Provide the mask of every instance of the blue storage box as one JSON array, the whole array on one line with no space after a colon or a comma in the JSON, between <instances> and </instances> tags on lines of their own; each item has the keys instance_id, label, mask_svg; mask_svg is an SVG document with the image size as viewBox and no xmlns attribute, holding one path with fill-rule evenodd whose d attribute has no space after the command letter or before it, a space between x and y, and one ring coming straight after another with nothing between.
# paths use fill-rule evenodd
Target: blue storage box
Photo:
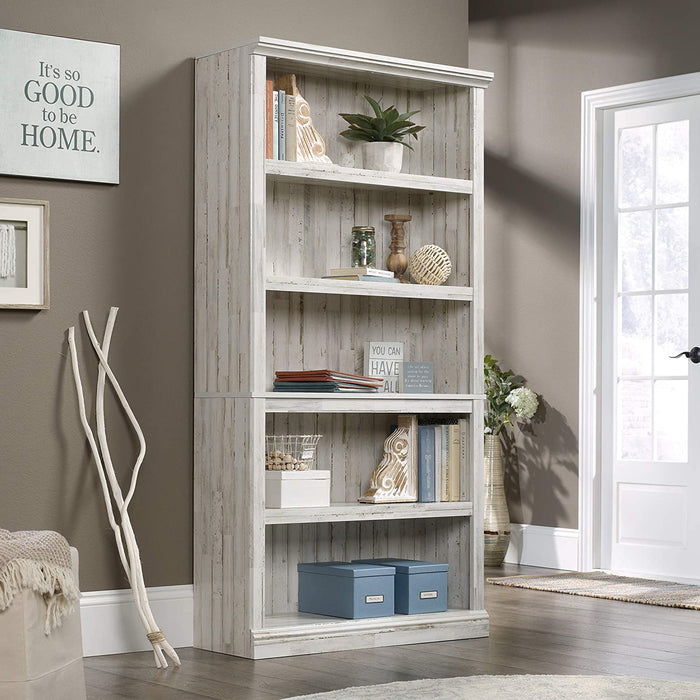
<instances>
[{"instance_id":1,"label":"blue storage box","mask_svg":"<svg viewBox=\"0 0 700 700\"><path fill-rule=\"evenodd\" d=\"M318 563L299 563L297 567L299 578L298 587L299 611L352 619L389 616L394 615L394 567L368 564L340 562L322 562Z\"/></svg>"},{"instance_id":2,"label":"blue storage box","mask_svg":"<svg viewBox=\"0 0 700 700\"><path fill-rule=\"evenodd\" d=\"M447 588L448 564L422 561L390 558L382 558L370 560L354 560L354 563L365 563L391 567L395 569L395 612L401 614L412 614L442 612L447 611Z\"/></svg>"}]
</instances>

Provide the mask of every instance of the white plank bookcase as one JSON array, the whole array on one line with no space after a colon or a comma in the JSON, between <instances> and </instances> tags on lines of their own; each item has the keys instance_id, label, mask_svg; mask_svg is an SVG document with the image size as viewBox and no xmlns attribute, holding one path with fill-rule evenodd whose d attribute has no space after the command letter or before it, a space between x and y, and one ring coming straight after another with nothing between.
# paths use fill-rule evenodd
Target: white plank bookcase
<instances>
[{"instance_id":1,"label":"white plank bookcase","mask_svg":"<svg viewBox=\"0 0 700 700\"><path fill-rule=\"evenodd\" d=\"M195 479L194 536L195 646L251 658L485 636L489 633L483 601L483 438L483 92L493 77L490 73L260 37L256 42L196 59L195 272ZM297 562L391 556L449 562L449 609L445 613L348 621L297 612ZM448 503L362 504L357 502L381 457L383 441L400 413L446 415L467 419L467 448L462 457L462 499ZM271 392L274 370L327 368L361 373L365 340L404 340L408 359L434 362L434 395L386 394L365 396ZM433 242L447 250L454 265L448 285L437 287L320 279L332 268L349 265L352 225L375 225L378 262L388 255L389 225L382 219L385 213L411 213L407 227L409 251ZM332 470L330 508L265 509L264 434L321 433L316 466ZM405 110L421 110L415 119L426 126L398 174L363 170L358 148L338 135L344 124L337 112L365 112L365 93ZM265 79L294 72L333 164L265 160Z\"/></svg>"}]
</instances>

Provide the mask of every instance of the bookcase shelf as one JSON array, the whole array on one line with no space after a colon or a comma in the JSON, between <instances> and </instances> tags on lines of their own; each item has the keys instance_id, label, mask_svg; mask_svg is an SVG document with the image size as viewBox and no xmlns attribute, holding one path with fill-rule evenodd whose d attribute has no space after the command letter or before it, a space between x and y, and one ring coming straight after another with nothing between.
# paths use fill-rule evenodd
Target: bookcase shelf
<instances>
[{"instance_id":1,"label":"bookcase shelf","mask_svg":"<svg viewBox=\"0 0 700 700\"><path fill-rule=\"evenodd\" d=\"M475 396L470 395L426 394L376 394L372 393L362 394L291 392L265 392L265 411L269 413L369 413L461 413L468 414L472 413ZM482 397L476 397L479 402Z\"/></svg>"},{"instance_id":2,"label":"bookcase shelf","mask_svg":"<svg viewBox=\"0 0 700 700\"><path fill-rule=\"evenodd\" d=\"M473 183L469 180L404 173L391 173L330 164L271 160L267 159L266 164L266 173L269 180L301 184L315 184L346 188L351 187L362 189L396 189L469 195L473 193Z\"/></svg>"},{"instance_id":3,"label":"bookcase shelf","mask_svg":"<svg viewBox=\"0 0 700 700\"><path fill-rule=\"evenodd\" d=\"M472 287L448 286L439 286L412 284L400 284L381 282L341 280L331 280L319 278L268 276L266 283L266 290L272 291L363 296L415 299L446 300L468 302L473 301L473 291Z\"/></svg>"},{"instance_id":4,"label":"bookcase shelf","mask_svg":"<svg viewBox=\"0 0 700 700\"><path fill-rule=\"evenodd\" d=\"M301 508L265 509L265 523L268 525L323 522L339 522L395 520L430 518L465 517L471 516L473 511L471 502L438 502L434 503L398 503L376 504L352 503L333 503L330 507L320 508Z\"/></svg>"},{"instance_id":5,"label":"bookcase shelf","mask_svg":"<svg viewBox=\"0 0 700 700\"><path fill-rule=\"evenodd\" d=\"M485 610L449 609L445 612L413 615L396 615L391 617L347 620L305 613L291 613L264 617L264 627L251 631L257 659L359 648L388 646L488 636L488 616Z\"/></svg>"},{"instance_id":6,"label":"bookcase shelf","mask_svg":"<svg viewBox=\"0 0 700 700\"><path fill-rule=\"evenodd\" d=\"M259 658L483 636L489 634L483 592L483 95L493 75L485 72L261 37L252 43L198 58L195 64L194 597L195 647L251 658ZM388 556L448 562L448 611L444 613L347 621L298 613L298 563ZM462 432L459 502L386 504L357 503L383 453L383 444L400 414L458 417ZM331 369L358 374L365 341L404 341L409 360L433 362L436 394L279 393L270 391L275 370ZM432 242L446 250L453 264L448 286L431 286L322 279L330 269L349 266L352 226L369 225L376 227L376 261L386 260L389 250L388 212L411 215L407 230L408 253ZM316 463L331 471L330 508L265 508L265 434L319 434ZM345 124L337 113L365 110L365 93L419 114L424 130L404 155L403 172L394 174L362 169L357 145L338 136ZM274 161L265 159L266 81L293 72L333 164Z\"/></svg>"}]
</instances>

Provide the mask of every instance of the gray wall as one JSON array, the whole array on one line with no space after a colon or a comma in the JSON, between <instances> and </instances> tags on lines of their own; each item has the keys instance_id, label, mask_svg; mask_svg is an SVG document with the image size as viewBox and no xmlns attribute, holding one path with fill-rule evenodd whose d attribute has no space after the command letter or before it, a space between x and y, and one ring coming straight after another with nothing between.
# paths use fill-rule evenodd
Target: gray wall
<instances>
[{"instance_id":1,"label":"gray wall","mask_svg":"<svg viewBox=\"0 0 700 700\"><path fill-rule=\"evenodd\" d=\"M80 549L83 591L127 587L117 559L96 476L78 418L64 332L87 307L101 334L110 304L121 307L111 351L112 365L146 434L149 448L132 509L148 586L191 583L192 515L193 58L262 35L466 66L467 52L467 0L354 0L306 0L299 2L260 0L35 0L6 0L0 18L2 28L121 44L121 185L113 186L0 177L0 197L48 199L51 206L51 310L42 312L0 311L0 528L13 529L57 529ZM124 478L130 473L135 445L116 408L109 417L114 455ZM83 351L83 381L93 389L97 367L89 352ZM78 342L87 349L87 338L81 328Z\"/></svg>"},{"instance_id":2,"label":"gray wall","mask_svg":"<svg viewBox=\"0 0 700 700\"><path fill-rule=\"evenodd\" d=\"M470 7L470 67L495 70L495 81L486 94L486 346L503 364L528 378L530 387L544 397L544 411L529 428L518 435L507 464L506 478L512 522L577 528L578 314L579 242L580 95L582 91L700 70L697 28L700 24L700 4L691 0L623 0L602 2L589 0L472 0Z\"/></svg>"}]
</instances>

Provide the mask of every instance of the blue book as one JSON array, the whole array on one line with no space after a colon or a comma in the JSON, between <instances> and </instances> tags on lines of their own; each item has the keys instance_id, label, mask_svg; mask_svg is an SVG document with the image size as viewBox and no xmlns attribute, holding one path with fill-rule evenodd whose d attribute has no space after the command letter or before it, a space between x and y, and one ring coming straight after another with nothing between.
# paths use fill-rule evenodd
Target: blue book
<instances>
[{"instance_id":1,"label":"blue book","mask_svg":"<svg viewBox=\"0 0 700 700\"><path fill-rule=\"evenodd\" d=\"M274 90L273 93L273 159L279 159L279 106L278 91Z\"/></svg>"},{"instance_id":2,"label":"blue book","mask_svg":"<svg viewBox=\"0 0 700 700\"><path fill-rule=\"evenodd\" d=\"M435 430L433 425L418 425L418 502L436 502L435 485Z\"/></svg>"}]
</instances>

